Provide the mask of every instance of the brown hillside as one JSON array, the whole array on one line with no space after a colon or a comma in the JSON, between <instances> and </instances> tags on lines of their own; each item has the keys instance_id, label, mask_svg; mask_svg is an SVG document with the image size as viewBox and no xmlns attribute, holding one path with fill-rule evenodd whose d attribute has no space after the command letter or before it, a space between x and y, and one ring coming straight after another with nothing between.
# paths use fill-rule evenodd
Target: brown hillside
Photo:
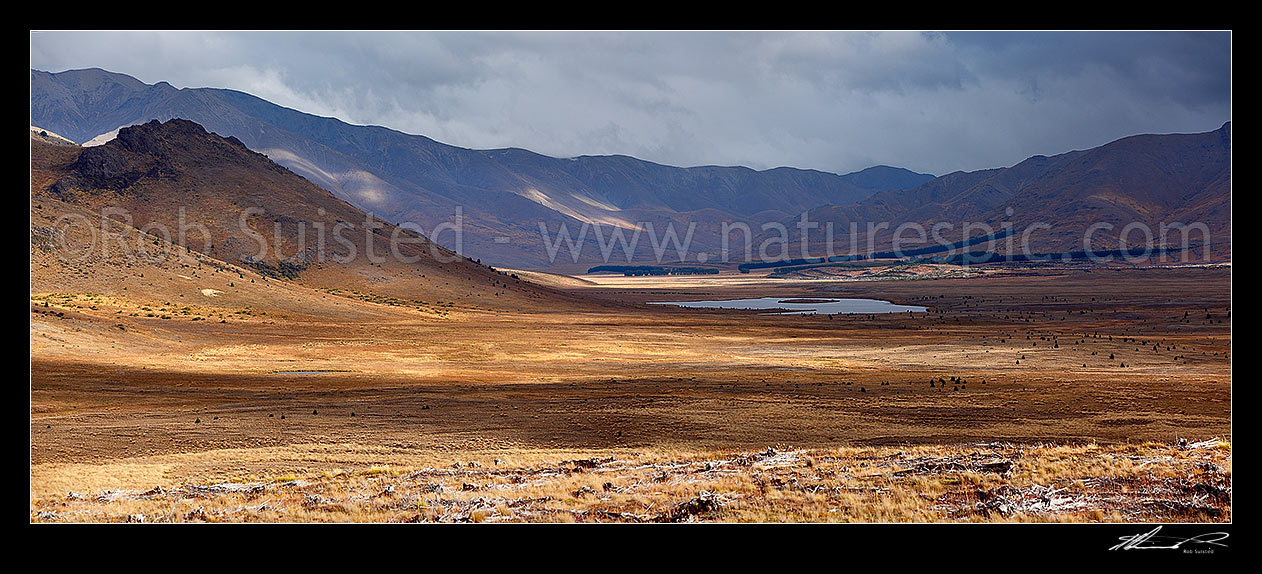
<instances>
[{"instance_id":1,"label":"brown hillside","mask_svg":"<svg viewBox=\"0 0 1262 574\"><path fill-rule=\"evenodd\" d=\"M537 306L542 300L577 302L581 299L526 282L459 256L410 230L399 228L370 216L258 153L249 150L233 137L223 138L190 121L176 119L125 128L109 144L87 148L58 147L32 139L32 199L49 225L72 209L97 223L104 211L120 223L149 232L160 243L171 241L228 265L253 271L270 280L293 281L306 286L406 300L455 302L466 307L516 309ZM33 283L59 280L35 273Z\"/></svg>"},{"instance_id":2,"label":"brown hillside","mask_svg":"<svg viewBox=\"0 0 1262 574\"><path fill-rule=\"evenodd\" d=\"M1038 222L1050 226L1031 233L1030 248L1036 253L1059 253L1082 249L1087 230L1097 222L1113 226L1092 233L1093 250L1119 249L1119 233L1130 223L1141 223L1157 234L1163 224L1204 224L1209 230L1213 260L1230 259L1231 235L1231 135L1229 122L1216 131L1194 134L1141 135L1129 137L1095 148L1048 157L1037 155L1009 168L952 173L907 190L882 192L854 206L823 206L809 211L808 219L820 226L809 233L813 255L825 255L827 225L834 226L834 254L848 253L850 224L855 223L860 234L859 249L865 249L868 224L888 223L888 229L877 233L874 251L891 249L894 230L903 223L918 223L927 229L941 221L955 226L941 235L949 241L961 241L964 223L988 225L998 232L1008 223L1019 233ZM790 244L796 257L800 238L795 217L782 221L790 233ZM1143 241L1142 231L1135 231L1127 238L1129 247ZM1201 233L1190 234L1192 244L1201 243ZM1181 236L1175 231L1171 242L1181 244ZM908 240L904 248L917 247ZM908 231L903 240L914 236Z\"/></svg>"}]
</instances>

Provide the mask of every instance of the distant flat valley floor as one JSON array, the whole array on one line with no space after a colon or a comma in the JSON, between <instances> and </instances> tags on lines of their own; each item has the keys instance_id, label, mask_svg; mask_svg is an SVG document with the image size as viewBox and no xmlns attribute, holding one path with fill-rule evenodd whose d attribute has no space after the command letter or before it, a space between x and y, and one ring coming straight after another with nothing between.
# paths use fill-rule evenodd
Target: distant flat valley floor
<instances>
[{"instance_id":1,"label":"distant flat valley floor","mask_svg":"<svg viewBox=\"0 0 1262 574\"><path fill-rule=\"evenodd\" d=\"M266 302L250 302L250 318L229 322L129 316L88 294L31 294L31 495L46 502L73 490L134 489L324 472L343 467L417 466L479 453L659 453L809 449L927 447L974 444L1169 444L1179 439L1231 441L1231 277L1229 268L1064 270L1030 275L911 281L789 281L743 276L631 278L607 284L556 278L559 287L615 304L604 311L546 307L527 313L455 308L441 315L344 297L345 306L371 307L372 321L305 316L290 309L267 314ZM767 316L755 312L642 305L646 302L766 297L874 298L929 308L926 313Z\"/></svg>"}]
</instances>

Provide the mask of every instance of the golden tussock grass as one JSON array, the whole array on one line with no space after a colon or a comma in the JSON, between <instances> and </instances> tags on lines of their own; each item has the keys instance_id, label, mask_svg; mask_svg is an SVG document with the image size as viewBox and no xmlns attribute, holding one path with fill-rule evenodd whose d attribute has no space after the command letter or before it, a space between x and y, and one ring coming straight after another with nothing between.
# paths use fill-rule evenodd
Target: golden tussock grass
<instances>
[{"instance_id":1,"label":"golden tussock grass","mask_svg":"<svg viewBox=\"0 0 1262 574\"><path fill-rule=\"evenodd\" d=\"M661 522L690 521L747 522L1063 522L1230 521L1231 451L1217 439L1191 445L1127 444L964 445L745 451L690 451L675 448L640 452L606 451L595 453L534 449L464 452L454 461L452 452L397 453L389 463L346 465L374 449L357 445L304 445L289 453L307 472L258 476L249 482L197 483L179 475L180 464L111 463L87 471L77 464L38 469L40 492L32 491L32 521L113 522L117 521L200 522ZM248 450L197 454L204 466L229 467ZM79 484L80 491L60 491L66 484Z\"/></svg>"}]
</instances>

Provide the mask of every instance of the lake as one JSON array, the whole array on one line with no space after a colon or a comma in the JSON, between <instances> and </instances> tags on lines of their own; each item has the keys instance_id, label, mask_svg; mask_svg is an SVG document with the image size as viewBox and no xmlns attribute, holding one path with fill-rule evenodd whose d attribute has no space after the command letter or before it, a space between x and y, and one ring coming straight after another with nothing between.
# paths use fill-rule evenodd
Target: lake
<instances>
[{"instance_id":1,"label":"lake","mask_svg":"<svg viewBox=\"0 0 1262 574\"><path fill-rule=\"evenodd\" d=\"M690 308L733 309L745 309L777 311L769 314L869 314L884 313L925 312L928 308L920 306L898 305L885 300L850 298L784 297L765 297L759 298L700 301L665 302L652 302L648 304L673 305Z\"/></svg>"}]
</instances>

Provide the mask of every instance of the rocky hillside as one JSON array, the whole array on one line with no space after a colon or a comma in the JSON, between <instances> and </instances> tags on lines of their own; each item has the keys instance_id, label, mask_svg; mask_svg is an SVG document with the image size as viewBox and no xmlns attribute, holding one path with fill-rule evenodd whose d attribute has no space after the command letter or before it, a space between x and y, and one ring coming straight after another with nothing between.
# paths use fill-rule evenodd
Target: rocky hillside
<instances>
[{"instance_id":1,"label":"rocky hillside","mask_svg":"<svg viewBox=\"0 0 1262 574\"><path fill-rule=\"evenodd\" d=\"M518 279L447 250L422 235L381 221L246 147L239 139L212 134L194 122L178 119L123 128L115 140L101 146L87 148L56 146L32 139L32 195L49 209L36 215L49 219L63 212L102 214L153 236L155 243L178 240L183 227L187 250L279 280L295 281L313 287L367 292L384 296L467 302L491 306L515 305L565 296Z\"/></svg>"}]
</instances>

